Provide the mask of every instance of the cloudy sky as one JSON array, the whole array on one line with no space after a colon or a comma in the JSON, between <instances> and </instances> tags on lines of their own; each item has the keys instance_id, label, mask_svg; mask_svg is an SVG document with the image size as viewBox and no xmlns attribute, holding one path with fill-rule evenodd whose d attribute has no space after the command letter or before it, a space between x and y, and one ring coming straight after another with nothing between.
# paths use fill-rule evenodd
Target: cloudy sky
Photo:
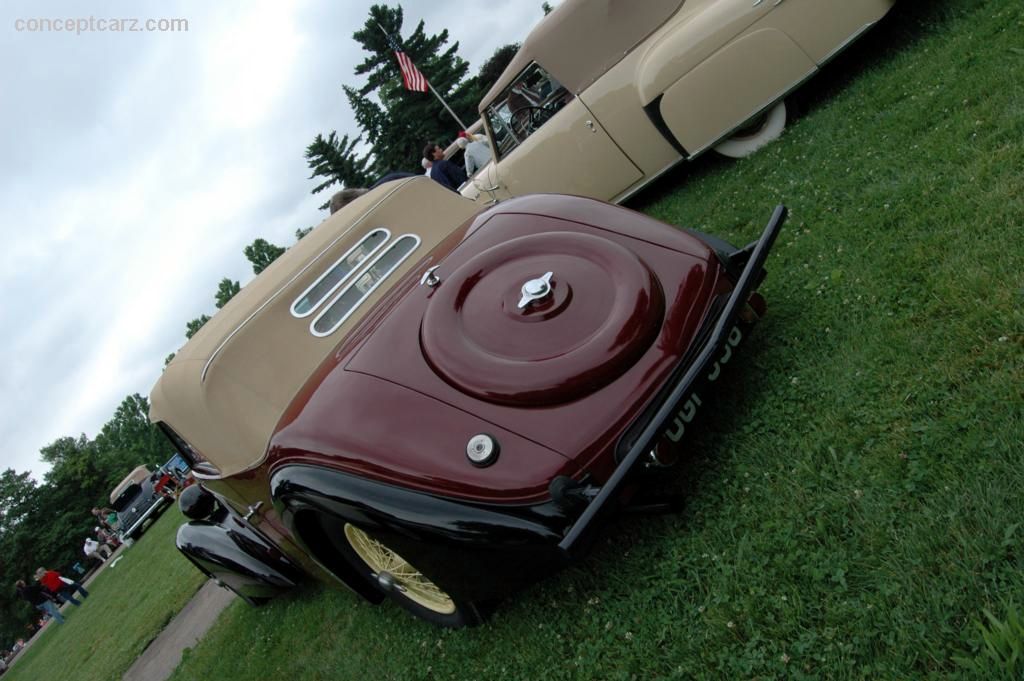
<instances>
[{"instance_id":1,"label":"cloudy sky","mask_svg":"<svg viewBox=\"0 0 1024 681\"><path fill-rule=\"evenodd\" d=\"M0 467L31 471L40 480L47 467L38 458L39 449L62 435L94 437L126 394L149 394L167 356L184 342L185 322L213 310L217 283L226 276L244 283L253 276L241 250L257 236L285 246L293 243L295 230L319 223L327 215L317 208L324 198L312 196L303 150L318 132L358 133L340 85L359 84L352 71L364 56L350 36L366 19L371 0L271 2L6 2L0 8L0 219L5 244L0 253L0 355L6 368L0 374ZM521 40L542 15L540 0L496 0L458 5L420 0L403 0L406 37L422 18L428 34L447 29L474 71L502 44ZM90 19L112 19L187 19L187 32L40 31L38 19Z\"/></svg>"}]
</instances>

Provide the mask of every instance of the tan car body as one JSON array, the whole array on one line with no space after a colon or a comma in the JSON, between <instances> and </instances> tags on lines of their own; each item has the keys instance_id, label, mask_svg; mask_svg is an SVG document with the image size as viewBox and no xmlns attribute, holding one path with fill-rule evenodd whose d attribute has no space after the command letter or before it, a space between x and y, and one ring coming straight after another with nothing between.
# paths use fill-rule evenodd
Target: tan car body
<instances>
[{"instance_id":1,"label":"tan car body","mask_svg":"<svg viewBox=\"0 0 1024 681\"><path fill-rule=\"evenodd\" d=\"M882 18L894 4L894 0L650 0L566 0L534 29L495 86L479 105L494 150L498 148L487 110L502 100L523 71L536 64L573 95L571 99L516 147L487 166L462 188L462 195L483 203L536 192L569 193L620 202L681 161L693 158L723 141L785 97L858 36Z\"/></svg>"},{"instance_id":2,"label":"tan car body","mask_svg":"<svg viewBox=\"0 0 1024 681\"><path fill-rule=\"evenodd\" d=\"M150 418L185 436L190 446L213 467L198 466L193 470L200 479L227 477L258 465L263 460L271 433L301 385L383 295L414 267L425 268L420 260L456 227L478 212L479 207L426 178L417 177L383 184L347 205L290 248L243 288L176 353L151 393ZM393 235L388 244L409 233L422 241L387 279L390 283L371 291L340 326L325 336L311 333L311 320L336 297L331 292L315 310L300 317L292 312L293 303L369 232L383 227Z\"/></svg>"}]
</instances>

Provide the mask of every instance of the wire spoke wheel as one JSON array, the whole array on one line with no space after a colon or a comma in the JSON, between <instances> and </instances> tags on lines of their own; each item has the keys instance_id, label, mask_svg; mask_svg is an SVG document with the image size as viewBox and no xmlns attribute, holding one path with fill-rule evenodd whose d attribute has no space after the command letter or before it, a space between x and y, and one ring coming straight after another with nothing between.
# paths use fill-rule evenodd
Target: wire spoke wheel
<instances>
[{"instance_id":1,"label":"wire spoke wheel","mask_svg":"<svg viewBox=\"0 0 1024 681\"><path fill-rule=\"evenodd\" d=\"M452 598L401 556L354 525L346 523L344 527L345 537L352 548L376 576L382 573L388 573L394 580L397 591L403 596L423 607L438 614L447 615L456 613L456 606Z\"/></svg>"}]
</instances>

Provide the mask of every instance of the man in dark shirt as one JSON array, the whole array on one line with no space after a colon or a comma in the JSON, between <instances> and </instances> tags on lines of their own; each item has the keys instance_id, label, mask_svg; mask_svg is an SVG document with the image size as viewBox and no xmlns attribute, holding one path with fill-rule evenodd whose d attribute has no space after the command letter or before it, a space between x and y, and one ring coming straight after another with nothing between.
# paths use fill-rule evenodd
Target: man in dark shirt
<instances>
[{"instance_id":1,"label":"man in dark shirt","mask_svg":"<svg viewBox=\"0 0 1024 681\"><path fill-rule=\"evenodd\" d=\"M444 150L435 142L429 142L424 149L424 157L433 162L428 175L438 183L452 190L457 192L459 187L468 179L464 169L460 166L444 159Z\"/></svg>"},{"instance_id":2,"label":"man in dark shirt","mask_svg":"<svg viewBox=\"0 0 1024 681\"><path fill-rule=\"evenodd\" d=\"M17 590L18 595L39 610L49 615L59 623L63 623L64 619L51 596L49 596L43 586L39 584L28 585L24 580L18 580L15 585Z\"/></svg>"}]
</instances>

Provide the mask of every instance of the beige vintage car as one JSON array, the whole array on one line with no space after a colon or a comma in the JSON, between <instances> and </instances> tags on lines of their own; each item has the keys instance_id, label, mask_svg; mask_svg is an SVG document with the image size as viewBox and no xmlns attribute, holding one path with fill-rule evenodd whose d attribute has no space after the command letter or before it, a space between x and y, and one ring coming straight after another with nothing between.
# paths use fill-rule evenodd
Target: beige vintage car
<instances>
[{"instance_id":1,"label":"beige vintage car","mask_svg":"<svg viewBox=\"0 0 1024 681\"><path fill-rule=\"evenodd\" d=\"M480 110L495 158L462 188L463 195L482 203L538 192L569 193L620 203L681 161L692 159L710 149L732 157L744 157L780 135L786 123L785 97L888 12L894 0L566 0L534 29L497 83L481 101Z\"/></svg>"}]
</instances>

